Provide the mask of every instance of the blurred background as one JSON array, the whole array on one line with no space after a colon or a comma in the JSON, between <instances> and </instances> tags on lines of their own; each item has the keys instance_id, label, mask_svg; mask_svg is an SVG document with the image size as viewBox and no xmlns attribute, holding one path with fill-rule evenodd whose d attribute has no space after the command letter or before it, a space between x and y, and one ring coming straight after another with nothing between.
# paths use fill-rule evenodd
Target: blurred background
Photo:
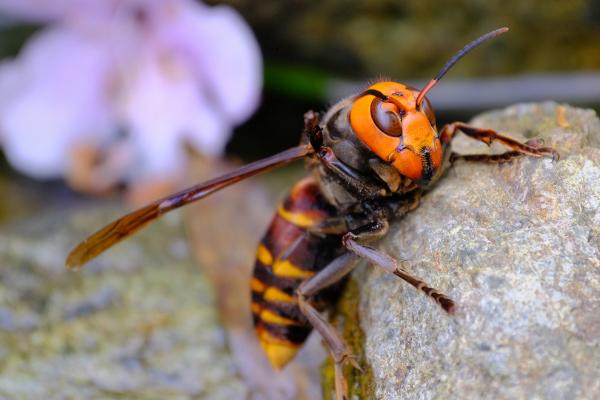
<instances>
[{"instance_id":1,"label":"blurred background","mask_svg":"<svg viewBox=\"0 0 600 400\"><path fill-rule=\"evenodd\" d=\"M600 110L600 2L596 0L556 1L456 1L450 5L434 1L404 2L393 0L252 1L134 0L63 0L51 3L37 0L0 0L0 381L0 396L8 398L59 398L67 392L78 398L104 396L183 398L244 398L250 393L272 390L261 375L272 376L250 348L246 291L255 245L267 224L274 204L303 172L299 165L256 179L188 212L183 228L180 214L142 233L138 242L122 246L75 276L63 270L62 261L72 245L123 212L193 182L297 144L306 110L319 110L383 77L422 87L458 49L481 34L501 26L510 26L510 32L478 49L459 62L429 95L440 125L455 120L467 120L480 111L517 102L552 100ZM323 356L318 341L313 344L314 354L300 355L301 362L280 378L290 384L281 389L290 399L320 397L318 369ZM209 365L222 372L208 374ZM217 356L223 365L210 365Z\"/></svg>"},{"instance_id":2,"label":"blurred background","mask_svg":"<svg viewBox=\"0 0 600 400\"><path fill-rule=\"evenodd\" d=\"M521 101L556 100L597 109L600 102L600 52L598 48L600 33L600 3L594 0L538 2L485 2L473 0L458 1L451 7L441 7L436 1L404 2L389 0L357 1L323 1L316 4L302 1L283 2L266 0L258 7L251 1L206 1L210 5L227 4L237 10L250 26L258 41L264 62L264 83L259 109L237 129L227 143L226 152L246 160L263 157L296 143L302 126L302 114L309 109L322 110L340 98L356 92L372 81L384 77L410 83L418 87L431 78L455 51L477 36L496 27L507 26L512 30L505 36L479 49L457 64L430 96L439 121L465 120L479 111ZM29 38L34 37L44 25L3 12L1 18L0 58L15 57Z\"/></svg>"},{"instance_id":3,"label":"blurred background","mask_svg":"<svg viewBox=\"0 0 600 400\"><path fill-rule=\"evenodd\" d=\"M284 2L266 1L256 8L252 1L227 1L245 16L255 31L265 56L265 94L261 108L247 126L251 129L259 129L264 136L277 131L274 139L290 145L288 132L281 133L281 127L290 125L302 110L309 108L321 109L343 96L354 93L370 81L384 77L411 83L418 88L436 74L453 53L475 37L496 27L508 26L511 32L480 48L457 64L430 96L439 121L465 120L482 110L522 101L556 100L597 109L600 102L600 50L598 43L600 32L600 2L592 0L567 2L457 1L450 6L434 1L405 2L389 0L359 1ZM241 152L252 147L251 135L236 135L229 147L232 151ZM301 126L301 119L296 118L296 132Z\"/></svg>"}]
</instances>

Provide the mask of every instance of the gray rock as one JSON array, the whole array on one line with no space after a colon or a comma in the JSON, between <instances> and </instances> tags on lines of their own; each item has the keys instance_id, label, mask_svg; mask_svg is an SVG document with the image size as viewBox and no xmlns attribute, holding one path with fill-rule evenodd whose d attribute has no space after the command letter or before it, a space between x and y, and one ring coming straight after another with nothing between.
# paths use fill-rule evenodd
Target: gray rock
<instances>
[{"instance_id":1,"label":"gray rock","mask_svg":"<svg viewBox=\"0 0 600 400\"><path fill-rule=\"evenodd\" d=\"M42 208L29 222L17 221L0 228L0 388L1 399L192 399L244 399L249 389L238 376L226 344L224 331L219 322L213 289L192 260L186 244L180 214L170 215L101 257L79 272L66 271L63 263L68 250L79 240L124 212L123 208L105 204L80 204L68 213Z\"/></svg>"},{"instance_id":2,"label":"gray rock","mask_svg":"<svg viewBox=\"0 0 600 400\"><path fill-rule=\"evenodd\" d=\"M363 267L353 276L359 287L359 317L364 336L361 352L371 377L368 398L383 399L485 398L504 399L600 399L600 122L594 112L550 103L519 105L481 115L473 121L476 125L494 128L517 138L540 137L562 154L559 162L526 158L504 165L487 165L458 162L425 198L418 209L397 223L380 246L398 259L407 260L407 269L455 299L459 307L455 316L446 315L435 303L395 277L370 267ZM462 152L480 152L488 149L461 137L454 147Z\"/></svg>"}]
</instances>

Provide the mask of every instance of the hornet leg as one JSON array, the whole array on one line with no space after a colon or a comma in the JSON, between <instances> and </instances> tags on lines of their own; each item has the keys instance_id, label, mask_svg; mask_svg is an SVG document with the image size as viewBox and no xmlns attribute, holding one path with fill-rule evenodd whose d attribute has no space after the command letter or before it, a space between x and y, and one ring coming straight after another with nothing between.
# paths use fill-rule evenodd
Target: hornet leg
<instances>
[{"instance_id":1,"label":"hornet leg","mask_svg":"<svg viewBox=\"0 0 600 400\"><path fill-rule=\"evenodd\" d=\"M498 133L492 129L480 128L461 122L454 122L443 127L440 133L442 143L447 144L451 142L457 131L461 131L470 137L480 141L488 145L495 141L500 143L512 150L498 155L462 155L452 154L451 159L456 160L461 159L469 161L489 162L496 163L506 162L521 156L544 157L551 157L555 162L559 157L559 153L551 147L542 147L542 141L538 139L533 139L523 143Z\"/></svg>"},{"instance_id":2,"label":"hornet leg","mask_svg":"<svg viewBox=\"0 0 600 400\"><path fill-rule=\"evenodd\" d=\"M343 375L343 364L347 362L351 364L358 369L360 368L350 350L340 335L336 330L309 302L309 297L316 293L320 290L332 285L337 282L350 272L356 265L359 259L357 256L351 253L346 253L335 259L322 270L312 277L301 284L297 291L299 307L312 326L317 330L325 342L331 353L334 363L336 400L347 400L348 396L347 383Z\"/></svg>"},{"instance_id":3,"label":"hornet leg","mask_svg":"<svg viewBox=\"0 0 600 400\"><path fill-rule=\"evenodd\" d=\"M379 239L386 235L389 229L389 224L385 219L381 219L347 233L343 236L342 240L344 245L348 250L371 263L392 273L404 280L436 301L446 312L451 313L455 312L455 305L454 301L444 294L428 286L425 282L418 278L413 276L399 265L396 260L385 253L371 247L361 244Z\"/></svg>"}]
</instances>

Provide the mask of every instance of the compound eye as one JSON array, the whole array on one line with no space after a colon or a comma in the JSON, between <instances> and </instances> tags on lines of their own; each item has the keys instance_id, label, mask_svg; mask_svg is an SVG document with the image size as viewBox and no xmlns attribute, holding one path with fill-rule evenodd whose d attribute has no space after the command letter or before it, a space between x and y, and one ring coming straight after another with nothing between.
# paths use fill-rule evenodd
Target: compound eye
<instances>
[{"instance_id":1,"label":"compound eye","mask_svg":"<svg viewBox=\"0 0 600 400\"><path fill-rule=\"evenodd\" d=\"M399 110L397 106L391 103L382 101L381 99L375 98L371 104L371 116L377 127L385 133L390 136L398 137L402 135L402 123L401 116L404 112Z\"/></svg>"}]
</instances>

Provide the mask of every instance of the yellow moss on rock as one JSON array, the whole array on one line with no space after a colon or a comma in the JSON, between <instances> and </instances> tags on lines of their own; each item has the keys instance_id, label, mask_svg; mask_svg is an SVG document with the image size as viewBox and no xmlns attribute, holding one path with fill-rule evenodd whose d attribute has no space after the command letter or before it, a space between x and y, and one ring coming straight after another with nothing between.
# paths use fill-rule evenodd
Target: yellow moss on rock
<instances>
[{"instance_id":1,"label":"yellow moss on rock","mask_svg":"<svg viewBox=\"0 0 600 400\"><path fill-rule=\"evenodd\" d=\"M351 278L348 283L332 317L332 321L335 326L343 332L344 339L353 352L362 371L350 366L344 367L344 375L348 382L349 399L367 399L372 397L373 377L371 368L366 359L364 351L364 334L361 327L358 313L358 309L360 297L359 287L355 280ZM322 367L323 396L324 400L332 400L335 398L334 393L334 366L332 358L328 357Z\"/></svg>"}]
</instances>

